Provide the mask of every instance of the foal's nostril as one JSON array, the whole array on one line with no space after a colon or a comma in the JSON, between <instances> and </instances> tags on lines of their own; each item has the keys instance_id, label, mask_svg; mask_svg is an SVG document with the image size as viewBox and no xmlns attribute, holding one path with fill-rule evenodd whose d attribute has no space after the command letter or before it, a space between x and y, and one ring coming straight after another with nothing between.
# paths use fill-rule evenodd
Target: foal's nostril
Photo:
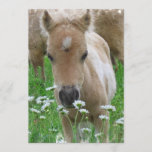
<instances>
[{"instance_id":1,"label":"foal's nostril","mask_svg":"<svg viewBox=\"0 0 152 152\"><path fill-rule=\"evenodd\" d=\"M74 96L75 100L78 100L79 96L79 93L76 89L74 92Z\"/></svg>"},{"instance_id":2,"label":"foal's nostril","mask_svg":"<svg viewBox=\"0 0 152 152\"><path fill-rule=\"evenodd\" d=\"M79 98L79 91L74 87L64 86L59 93L59 97L63 105L67 105L68 106L72 105L73 102Z\"/></svg>"},{"instance_id":3,"label":"foal's nostril","mask_svg":"<svg viewBox=\"0 0 152 152\"><path fill-rule=\"evenodd\" d=\"M62 89L59 93L59 97L62 102L64 99L64 93Z\"/></svg>"}]
</instances>

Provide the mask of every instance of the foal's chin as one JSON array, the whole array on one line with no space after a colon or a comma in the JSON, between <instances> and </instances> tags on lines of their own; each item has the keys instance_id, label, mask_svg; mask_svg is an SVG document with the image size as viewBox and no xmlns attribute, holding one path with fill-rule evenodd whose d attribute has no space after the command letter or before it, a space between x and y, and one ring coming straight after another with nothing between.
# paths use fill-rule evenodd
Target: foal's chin
<instances>
[{"instance_id":1,"label":"foal's chin","mask_svg":"<svg viewBox=\"0 0 152 152\"><path fill-rule=\"evenodd\" d=\"M60 101L64 108L70 109L74 108L74 105L72 104L69 105L64 103L61 101Z\"/></svg>"},{"instance_id":2,"label":"foal's chin","mask_svg":"<svg viewBox=\"0 0 152 152\"><path fill-rule=\"evenodd\" d=\"M65 108L70 109L74 108L74 106L72 105L66 105L62 104Z\"/></svg>"}]
</instances>

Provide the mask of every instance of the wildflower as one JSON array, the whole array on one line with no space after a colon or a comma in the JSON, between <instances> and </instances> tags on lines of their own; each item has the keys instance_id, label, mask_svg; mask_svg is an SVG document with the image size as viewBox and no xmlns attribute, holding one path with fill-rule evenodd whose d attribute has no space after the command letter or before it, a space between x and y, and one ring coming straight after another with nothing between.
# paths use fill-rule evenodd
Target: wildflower
<instances>
[{"instance_id":1,"label":"wildflower","mask_svg":"<svg viewBox=\"0 0 152 152\"><path fill-rule=\"evenodd\" d=\"M46 119L46 117L44 116L40 116L40 119Z\"/></svg>"},{"instance_id":2,"label":"wildflower","mask_svg":"<svg viewBox=\"0 0 152 152\"><path fill-rule=\"evenodd\" d=\"M39 104L43 103L43 99L44 100L48 98L45 96L40 96L36 99L36 103Z\"/></svg>"},{"instance_id":3,"label":"wildflower","mask_svg":"<svg viewBox=\"0 0 152 152\"><path fill-rule=\"evenodd\" d=\"M50 127L49 130L51 132L58 132L58 130L54 128L51 129Z\"/></svg>"},{"instance_id":4,"label":"wildflower","mask_svg":"<svg viewBox=\"0 0 152 152\"><path fill-rule=\"evenodd\" d=\"M40 99L36 99L36 103L39 104L43 103L42 102Z\"/></svg>"},{"instance_id":5,"label":"wildflower","mask_svg":"<svg viewBox=\"0 0 152 152\"><path fill-rule=\"evenodd\" d=\"M61 139L56 140L56 143L61 144L63 144L67 142L65 141L61 138Z\"/></svg>"},{"instance_id":6,"label":"wildflower","mask_svg":"<svg viewBox=\"0 0 152 152\"><path fill-rule=\"evenodd\" d=\"M102 135L101 131L100 133L96 133L95 136L96 139L100 138Z\"/></svg>"},{"instance_id":7,"label":"wildflower","mask_svg":"<svg viewBox=\"0 0 152 152\"><path fill-rule=\"evenodd\" d=\"M67 114L70 112L66 110L65 110L63 106L62 105L58 105L57 110L57 111L61 113L62 115Z\"/></svg>"},{"instance_id":8,"label":"wildflower","mask_svg":"<svg viewBox=\"0 0 152 152\"><path fill-rule=\"evenodd\" d=\"M57 110L58 112L62 111L64 107L62 105L58 105Z\"/></svg>"},{"instance_id":9,"label":"wildflower","mask_svg":"<svg viewBox=\"0 0 152 152\"><path fill-rule=\"evenodd\" d=\"M28 99L29 102L33 101L34 97L35 96L29 96Z\"/></svg>"},{"instance_id":10,"label":"wildflower","mask_svg":"<svg viewBox=\"0 0 152 152\"><path fill-rule=\"evenodd\" d=\"M85 109L81 109L79 110L81 114L85 114L89 113L89 111Z\"/></svg>"},{"instance_id":11,"label":"wildflower","mask_svg":"<svg viewBox=\"0 0 152 152\"><path fill-rule=\"evenodd\" d=\"M51 87L46 88L46 91L53 90L58 86L54 85Z\"/></svg>"},{"instance_id":12,"label":"wildflower","mask_svg":"<svg viewBox=\"0 0 152 152\"><path fill-rule=\"evenodd\" d=\"M28 131L28 134L31 135L32 134L31 131Z\"/></svg>"},{"instance_id":13,"label":"wildflower","mask_svg":"<svg viewBox=\"0 0 152 152\"><path fill-rule=\"evenodd\" d=\"M30 110L31 112L40 113L40 111L36 109L32 108Z\"/></svg>"},{"instance_id":14,"label":"wildflower","mask_svg":"<svg viewBox=\"0 0 152 152\"><path fill-rule=\"evenodd\" d=\"M104 115L99 115L99 118L102 120L108 120L110 118L108 116Z\"/></svg>"},{"instance_id":15,"label":"wildflower","mask_svg":"<svg viewBox=\"0 0 152 152\"><path fill-rule=\"evenodd\" d=\"M124 123L124 118L123 117L119 119L115 122L118 124L123 125Z\"/></svg>"},{"instance_id":16,"label":"wildflower","mask_svg":"<svg viewBox=\"0 0 152 152\"><path fill-rule=\"evenodd\" d=\"M91 129L87 128L83 128L81 129L82 133L86 133L87 134L91 132Z\"/></svg>"},{"instance_id":17,"label":"wildflower","mask_svg":"<svg viewBox=\"0 0 152 152\"><path fill-rule=\"evenodd\" d=\"M118 120L124 121L124 117L123 117Z\"/></svg>"},{"instance_id":18,"label":"wildflower","mask_svg":"<svg viewBox=\"0 0 152 152\"><path fill-rule=\"evenodd\" d=\"M85 102L80 100L76 100L73 104L76 109L79 109L85 106Z\"/></svg>"},{"instance_id":19,"label":"wildflower","mask_svg":"<svg viewBox=\"0 0 152 152\"><path fill-rule=\"evenodd\" d=\"M56 137L56 143L66 143L66 140L65 142L64 138L60 132Z\"/></svg>"},{"instance_id":20,"label":"wildflower","mask_svg":"<svg viewBox=\"0 0 152 152\"><path fill-rule=\"evenodd\" d=\"M41 100L43 100L47 98L47 96L39 96L38 98Z\"/></svg>"},{"instance_id":21,"label":"wildflower","mask_svg":"<svg viewBox=\"0 0 152 152\"><path fill-rule=\"evenodd\" d=\"M46 110L44 109L50 106L50 103L46 103L41 107L41 111L42 111Z\"/></svg>"},{"instance_id":22,"label":"wildflower","mask_svg":"<svg viewBox=\"0 0 152 152\"><path fill-rule=\"evenodd\" d=\"M89 118L87 117L85 117L85 119L87 122Z\"/></svg>"},{"instance_id":23,"label":"wildflower","mask_svg":"<svg viewBox=\"0 0 152 152\"><path fill-rule=\"evenodd\" d=\"M70 112L64 109L61 111L60 112L62 115L67 114Z\"/></svg>"},{"instance_id":24,"label":"wildflower","mask_svg":"<svg viewBox=\"0 0 152 152\"><path fill-rule=\"evenodd\" d=\"M43 100L44 105L46 103L53 103L54 101L55 100L51 100L48 98L45 100Z\"/></svg>"},{"instance_id":25,"label":"wildflower","mask_svg":"<svg viewBox=\"0 0 152 152\"><path fill-rule=\"evenodd\" d=\"M104 105L100 107L102 108L100 109L104 109L109 111L109 112L113 111L117 111L116 110L115 106L109 105Z\"/></svg>"}]
</instances>

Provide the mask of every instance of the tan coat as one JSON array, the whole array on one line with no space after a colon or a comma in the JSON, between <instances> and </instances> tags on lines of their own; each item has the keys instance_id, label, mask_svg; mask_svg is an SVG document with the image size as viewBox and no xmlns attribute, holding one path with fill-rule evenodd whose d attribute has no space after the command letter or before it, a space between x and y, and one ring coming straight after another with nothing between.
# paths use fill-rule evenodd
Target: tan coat
<instances>
[{"instance_id":1,"label":"tan coat","mask_svg":"<svg viewBox=\"0 0 152 152\"><path fill-rule=\"evenodd\" d=\"M102 10L93 10L91 11L93 20L92 18L92 20L94 25L94 31L97 33L106 40L110 48L110 50L113 56L117 58L123 63L124 63L124 10L116 9L108 10L104 9Z\"/></svg>"},{"instance_id":2,"label":"tan coat","mask_svg":"<svg viewBox=\"0 0 152 152\"><path fill-rule=\"evenodd\" d=\"M47 12L45 12L43 18L43 25L48 33L49 36L48 41L48 52L51 56L52 61L52 66L55 83L57 86L55 93L56 98L59 105L61 104L59 97L59 93L60 89L64 86L75 86L79 89L80 95L80 99L86 102L85 108L89 111L88 117L90 122L95 125L96 133L100 132L102 126L102 122L99 118L99 115L104 114L108 114L103 110L99 106L109 104L114 95L116 90L116 86L115 77L110 57L110 51L108 46L104 39L97 34L93 32L86 32L88 27L90 23L90 16L88 12L80 17L72 20L66 16L66 19L64 16L58 20L52 19L56 16L52 16ZM65 138L67 142L72 142L73 135L71 126L66 116L62 116L61 115ZM66 109L70 111L68 115L73 124L76 114L76 109ZM79 112L77 122L77 137L79 143L80 141L80 134L78 125L82 117L82 116ZM104 142L107 142L108 136L108 122L107 120L104 128L105 136ZM86 50L88 50L88 56L84 62L80 61L81 57ZM68 40L65 44L65 40Z\"/></svg>"},{"instance_id":3,"label":"tan coat","mask_svg":"<svg viewBox=\"0 0 152 152\"><path fill-rule=\"evenodd\" d=\"M39 65L41 68L41 76L44 80L45 79L44 70L44 56L46 52L47 43L46 45L47 38L47 34L42 31L40 21L40 17L42 16L43 12L43 10L29 10L29 31L28 35L29 49L29 60L33 65L36 76L38 75L37 68Z\"/></svg>"}]
</instances>

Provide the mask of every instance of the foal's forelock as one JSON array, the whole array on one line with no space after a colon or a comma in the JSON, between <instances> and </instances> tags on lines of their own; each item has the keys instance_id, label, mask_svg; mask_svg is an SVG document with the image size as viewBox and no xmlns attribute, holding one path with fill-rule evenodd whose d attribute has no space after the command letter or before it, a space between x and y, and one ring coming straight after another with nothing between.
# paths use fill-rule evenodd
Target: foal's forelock
<instances>
[{"instance_id":1,"label":"foal's forelock","mask_svg":"<svg viewBox=\"0 0 152 152\"><path fill-rule=\"evenodd\" d=\"M72 43L72 38L70 36L66 36L63 40L61 49L65 51L66 52L68 52L70 47L71 47Z\"/></svg>"}]
</instances>

